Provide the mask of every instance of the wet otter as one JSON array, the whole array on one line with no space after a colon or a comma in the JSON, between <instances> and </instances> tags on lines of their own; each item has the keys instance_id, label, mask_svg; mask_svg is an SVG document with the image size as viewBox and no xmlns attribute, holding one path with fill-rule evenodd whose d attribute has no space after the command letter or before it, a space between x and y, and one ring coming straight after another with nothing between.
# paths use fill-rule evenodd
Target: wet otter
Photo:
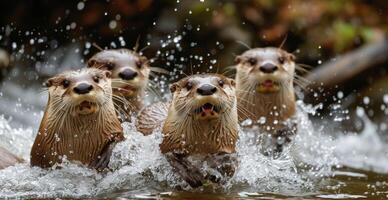
<instances>
[{"instance_id":1,"label":"wet otter","mask_svg":"<svg viewBox=\"0 0 388 200\"><path fill-rule=\"evenodd\" d=\"M169 162L182 178L193 187L197 187L202 185L205 178L216 181L212 175L204 175L194 166L188 161L188 156L204 156L210 167L215 168L223 177L229 177L233 175L237 164L235 156L235 147L238 136L237 100L235 94L235 85L234 80L225 77L221 75L211 74L202 74L187 77L171 85L170 89L173 94L172 101L168 106L168 111L162 130L163 136L163 140L160 146L161 151L166 157ZM163 109L161 104L157 104L152 108L147 108L139 113L137 127L141 132L150 133L150 129L157 127L152 122L157 123L161 115L155 115L155 111L158 109L162 111L167 109Z\"/></svg>"},{"instance_id":2,"label":"wet otter","mask_svg":"<svg viewBox=\"0 0 388 200\"><path fill-rule=\"evenodd\" d=\"M31 151L31 165L46 168L52 167L66 159L72 161L77 161L96 169L101 170L107 167L112 149L116 143L123 140L123 130L116 114L112 98L112 91L110 77L110 72L92 68L75 71L66 72L55 76L46 82L49 94L48 102L45 111L40 127Z\"/></svg>"},{"instance_id":3,"label":"wet otter","mask_svg":"<svg viewBox=\"0 0 388 200\"><path fill-rule=\"evenodd\" d=\"M239 120L243 121L247 119L251 119L253 123L259 126L262 131L270 133L275 143L276 148L281 148L281 143L289 141L289 136L296 132L296 124L291 120L295 113L296 109L295 97L293 84L295 69L294 55L278 48L269 47L265 48L257 48L251 49L236 57L237 68L236 79L236 87L239 115Z\"/></svg>"},{"instance_id":4,"label":"wet otter","mask_svg":"<svg viewBox=\"0 0 388 200\"><path fill-rule=\"evenodd\" d=\"M128 49L111 49L107 50L102 50L89 59L88 63L88 67L98 68L110 71L112 74L112 85L114 96L115 96L114 101L123 121L129 121L132 112L136 113L143 107L145 91L149 80L149 75L152 69L149 65L149 61L146 57L142 56L136 52ZM122 97L125 101L117 97Z\"/></svg>"},{"instance_id":5,"label":"wet otter","mask_svg":"<svg viewBox=\"0 0 388 200\"><path fill-rule=\"evenodd\" d=\"M23 160L20 158L19 158L7 150L1 147L0 148L0 169L3 169L16 164L17 163L21 163Z\"/></svg>"}]
</instances>

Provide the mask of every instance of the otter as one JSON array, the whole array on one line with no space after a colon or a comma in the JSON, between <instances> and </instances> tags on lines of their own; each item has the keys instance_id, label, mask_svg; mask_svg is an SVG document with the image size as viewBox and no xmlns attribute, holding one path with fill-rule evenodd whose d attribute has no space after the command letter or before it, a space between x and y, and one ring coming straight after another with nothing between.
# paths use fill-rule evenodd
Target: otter
<instances>
[{"instance_id":1,"label":"otter","mask_svg":"<svg viewBox=\"0 0 388 200\"><path fill-rule=\"evenodd\" d=\"M3 169L8 167L11 166L15 165L15 164L23 162L23 159L20 158L8 151L7 149L0 147L0 169Z\"/></svg>"},{"instance_id":2,"label":"otter","mask_svg":"<svg viewBox=\"0 0 388 200\"><path fill-rule=\"evenodd\" d=\"M116 114L112 98L112 92L110 76L110 72L92 68L75 71L71 71L62 73L51 78L45 83L48 88L48 101L40 127L31 151L31 165L43 168L55 167L65 159L74 162L83 164L100 171L107 168L114 145L118 142L124 140L123 130Z\"/></svg>"},{"instance_id":3,"label":"otter","mask_svg":"<svg viewBox=\"0 0 388 200\"><path fill-rule=\"evenodd\" d=\"M201 186L204 180L208 179L214 182L219 182L220 177L213 174L202 174L199 169L189 162L188 156L205 156L205 159L209 166L217 170L222 177L229 177L233 175L237 164L237 160L235 156L236 149L235 148L238 137L238 128L237 99L235 93L235 84L234 80L215 74L198 74L184 78L170 86L171 93L173 94L172 101L163 108L162 104L156 104L151 107L147 107L139 113L137 120L137 129L141 132L148 134L156 127L155 123L164 122L162 129L163 136L163 140L160 145L160 149L174 169L190 186L195 187ZM167 114L154 114L160 111L167 111ZM166 116L163 120L159 120L161 116Z\"/></svg>"},{"instance_id":4,"label":"otter","mask_svg":"<svg viewBox=\"0 0 388 200\"><path fill-rule=\"evenodd\" d=\"M145 90L149 81L149 76L152 68L149 65L149 60L144 56L142 56L135 51L132 51L128 49L110 49L106 50L103 50L97 53L89 59L87 63L88 67L96 68L110 71L112 74L112 85L114 97L114 101L119 112L122 121L130 121L130 117L132 113L137 113L144 105Z\"/></svg>"},{"instance_id":5,"label":"otter","mask_svg":"<svg viewBox=\"0 0 388 200\"><path fill-rule=\"evenodd\" d=\"M281 152L282 143L290 141L290 136L294 135L296 131L296 124L292 120L296 110L296 104L293 84L296 65L294 55L278 48L270 47L265 48L257 48L251 49L236 57L236 71L236 90L240 122L250 118L254 124L258 125L263 132L270 133L275 148L275 152Z\"/></svg>"}]
</instances>

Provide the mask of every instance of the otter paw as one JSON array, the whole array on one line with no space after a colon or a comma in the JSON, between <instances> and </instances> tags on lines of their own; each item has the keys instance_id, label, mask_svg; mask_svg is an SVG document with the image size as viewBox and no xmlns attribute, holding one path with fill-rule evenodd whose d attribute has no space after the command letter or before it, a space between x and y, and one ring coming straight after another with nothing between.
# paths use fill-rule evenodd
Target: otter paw
<instances>
[{"instance_id":1,"label":"otter paw","mask_svg":"<svg viewBox=\"0 0 388 200\"><path fill-rule=\"evenodd\" d=\"M104 148L103 152L93 161L89 164L89 167L92 168L96 169L97 171L101 172L108 168L109 162L110 162L110 158L112 154L113 149L116 143L109 143L106 148Z\"/></svg>"},{"instance_id":2,"label":"otter paw","mask_svg":"<svg viewBox=\"0 0 388 200\"><path fill-rule=\"evenodd\" d=\"M184 155L171 153L166 153L168 154L165 154L168 161L173 168L190 186L194 188L199 187L203 185L202 181L204 180L204 177L200 170L196 167L190 163Z\"/></svg>"},{"instance_id":3,"label":"otter paw","mask_svg":"<svg viewBox=\"0 0 388 200\"><path fill-rule=\"evenodd\" d=\"M182 177L192 188L196 188L202 186L203 184L203 182L202 182L204 178L202 174L198 169L191 171L187 171L183 173L180 173Z\"/></svg>"}]
</instances>

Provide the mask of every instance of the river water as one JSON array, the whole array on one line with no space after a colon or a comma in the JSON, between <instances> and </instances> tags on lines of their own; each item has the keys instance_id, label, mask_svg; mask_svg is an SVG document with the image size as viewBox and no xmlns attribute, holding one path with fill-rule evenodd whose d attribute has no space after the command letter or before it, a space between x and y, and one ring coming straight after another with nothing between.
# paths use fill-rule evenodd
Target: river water
<instances>
[{"instance_id":1,"label":"river water","mask_svg":"<svg viewBox=\"0 0 388 200\"><path fill-rule=\"evenodd\" d=\"M388 154L387 141L377 132L377 126L366 117L364 110L360 107L355 111L364 124L362 133L343 133L335 129L338 123L328 122L323 119L312 122L308 116L315 115L315 111L319 106L307 105L298 100L298 134L291 144L277 160L264 156L260 152L261 146L256 144L258 132L254 130L239 130L240 137L237 148L240 164L236 174L224 185L209 184L197 189L191 189L175 174L159 150L159 145L162 139L159 129L153 135L144 136L137 132L131 123L122 124L127 139L115 147L110 164L113 171L105 174L99 174L87 168L65 162L60 170L46 170L29 167L29 153L39 125L48 96L42 89L40 76L48 76L67 69L66 66L82 66L79 45L74 45L52 52L47 52L47 61L41 66L38 62L33 70L26 70L21 66L14 67L0 86L0 145L26 160L26 162L0 171L0 199L9 197L24 198L95 198L194 199L280 199L288 198L297 199L388 199ZM153 82L165 83L164 79ZM161 90L162 94L167 93Z\"/></svg>"},{"instance_id":2,"label":"river water","mask_svg":"<svg viewBox=\"0 0 388 200\"><path fill-rule=\"evenodd\" d=\"M116 146L110 164L113 171L105 174L99 174L92 170L74 164L64 163L62 168L57 170L45 170L37 168L31 168L28 163L30 150L42 115L47 96L38 86L21 87L17 82L11 80L3 83L0 100L0 108L4 114L0 118L0 145L25 159L26 163L19 164L0 171L0 198L12 197L25 198L94 198L195 199L282 199L286 198L301 199L383 199L388 198L388 150L387 145L378 133L376 125L365 116L362 108L358 108L357 112L364 122L364 129L360 134L334 132L330 132L328 127L313 125L308 116L314 114L315 108L298 101L298 107L297 118L299 123L298 134L291 144L277 160L264 156L260 152L261 145L255 144L257 131L251 130L240 130L240 138L238 144L238 154L240 165L234 177L223 185L209 184L197 189L191 189L175 174L159 150L159 144L162 138L159 129L152 136L144 136L136 131L133 124L127 122L123 124L127 140Z\"/></svg>"}]
</instances>

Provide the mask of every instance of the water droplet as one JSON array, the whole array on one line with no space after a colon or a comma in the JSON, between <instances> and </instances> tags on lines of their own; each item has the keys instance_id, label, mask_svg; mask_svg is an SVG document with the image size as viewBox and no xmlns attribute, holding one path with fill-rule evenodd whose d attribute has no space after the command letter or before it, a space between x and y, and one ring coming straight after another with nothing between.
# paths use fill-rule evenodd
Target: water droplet
<instances>
[{"instance_id":1,"label":"water droplet","mask_svg":"<svg viewBox=\"0 0 388 200\"><path fill-rule=\"evenodd\" d=\"M370 98L366 96L363 98L363 102L366 106L367 105L370 103Z\"/></svg>"},{"instance_id":2,"label":"water droplet","mask_svg":"<svg viewBox=\"0 0 388 200\"><path fill-rule=\"evenodd\" d=\"M77 5L77 9L79 10L83 10L85 6L85 3L81 1L81 3L80 1Z\"/></svg>"},{"instance_id":3,"label":"water droplet","mask_svg":"<svg viewBox=\"0 0 388 200\"><path fill-rule=\"evenodd\" d=\"M361 107L357 107L356 109L356 113L358 117L363 117L365 114L365 110Z\"/></svg>"},{"instance_id":4,"label":"water droplet","mask_svg":"<svg viewBox=\"0 0 388 200\"><path fill-rule=\"evenodd\" d=\"M387 104L388 104L388 94L384 94L383 99L384 103Z\"/></svg>"},{"instance_id":5,"label":"water droplet","mask_svg":"<svg viewBox=\"0 0 388 200\"><path fill-rule=\"evenodd\" d=\"M117 22L115 20L111 20L113 21L110 21L109 26L110 29L115 29L117 26Z\"/></svg>"},{"instance_id":6,"label":"water droplet","mask_svg":"<svg viewBox=\"0 0 388 200\"><path fill-rule=\"evenodd\" d=\"M17 44L14 42L12 42L12 49L16 49L17 48Z\"/></svg>"},{"instance_id":7,"label":"water droplet","mask_svg":"<svg viewBox=\"0 0 388 200\"><path fill-rule=\"evenodd\" d=\"M344 95L342 91L338 91L340 92L337 92L337 97L340 99L342 99Z\"/></svg>"}]
</instances>

